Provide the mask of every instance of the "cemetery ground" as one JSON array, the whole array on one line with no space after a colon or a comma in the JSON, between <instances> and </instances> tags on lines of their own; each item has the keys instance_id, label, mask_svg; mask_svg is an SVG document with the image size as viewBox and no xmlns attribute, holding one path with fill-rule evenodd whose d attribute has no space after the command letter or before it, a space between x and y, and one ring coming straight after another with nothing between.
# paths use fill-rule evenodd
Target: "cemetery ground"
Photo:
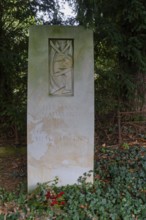
<instances>
[{"instance_id":1,"label":"cemetery ground","mask_svg":"<svg viewBox=\"0 0 146 220\"><path fill-rule=\"evenodd\" d=\"M26 149L24 148L17 149L17 148L1 148L0 167L0 220L7 220L11 219L20 220L46 220L50 219L83 220L111 220L145 220L146 218L146 146L144 142L142 143L135 142L133 143L126 143L121 146L108 146L104 145L100 147L98 146L95 152L95 179L94 184L86 183L86 177L91 174L90 172L80 177L77 184L71 186L61 187L57 187L56 184L57 180L51 183L38 184L37 189L30 193L26 193Z\"/></svg>"}]
</instances>

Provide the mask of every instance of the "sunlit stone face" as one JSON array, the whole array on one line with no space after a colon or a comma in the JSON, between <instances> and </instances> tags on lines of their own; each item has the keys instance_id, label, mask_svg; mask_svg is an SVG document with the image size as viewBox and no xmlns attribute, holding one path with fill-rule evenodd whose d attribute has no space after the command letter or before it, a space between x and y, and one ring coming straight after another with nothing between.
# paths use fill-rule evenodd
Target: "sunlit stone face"
<instances>
[{"instance_id":1,"label":"sunlit stone face","mask_svg":"<svg viewBox=\"0 0 146 220\"><path fill-rule=\"evenodd\" d=\"M94 81L93 58L93 36L92 31L84 29L83 27L66 27L48 26L35 26L30 28L29 47L28 89L27 131L28 155L28 190L34 188L39 181L41 183L52 180L57 176L59 177L59 185L63 185L76 183L79 176L88 171L93 170L94 140ZM93 176L87 180L93 182Z\"/></svg>"}]
</instances>

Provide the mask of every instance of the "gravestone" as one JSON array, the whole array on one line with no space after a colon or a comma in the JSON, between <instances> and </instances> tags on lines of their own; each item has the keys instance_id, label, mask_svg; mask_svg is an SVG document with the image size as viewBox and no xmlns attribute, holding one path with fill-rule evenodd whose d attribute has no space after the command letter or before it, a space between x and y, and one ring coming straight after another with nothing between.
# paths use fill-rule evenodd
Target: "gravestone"
<instances>
[{"instance_id":1,"label":"gravestone","mask_svg":"<svg viewBox=\"0 0 146 220\"><path fill-rule=\"evenodd\" d=\"M93 56L93 32L82 27L46 26L31 26L29 33L29 54L28 77L28 103L27 120L28 168L28 189L34 188L38 182L41 183L52 180L57 176L59 179L59 185L73 184L77 182L78 177L89 170L93 170L94 162L94 79ZM93 175L87 180L93 182Z\"/></svg>"}]
</instances>

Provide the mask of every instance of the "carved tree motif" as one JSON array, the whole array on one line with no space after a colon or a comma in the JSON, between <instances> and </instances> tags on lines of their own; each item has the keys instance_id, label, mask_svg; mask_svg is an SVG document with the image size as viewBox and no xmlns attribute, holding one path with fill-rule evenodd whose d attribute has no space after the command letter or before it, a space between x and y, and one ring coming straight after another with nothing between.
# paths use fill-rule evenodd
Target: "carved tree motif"
<instances>
[{"instance_id":1,"label":"carved tree motif","mask_svg":"<svg viewBox=\"0 0 146 220\"><path fill-rule=\"evenodd\" d=\"M50 85L49 89L50 95L61 95L69 96L73 95L73 41L71 40L63 40L57 39L59 40L54 39L56 40L50 40L49 43L49 47L50 51L49 55L50 67Z\"/></svg>"}]
</instances>

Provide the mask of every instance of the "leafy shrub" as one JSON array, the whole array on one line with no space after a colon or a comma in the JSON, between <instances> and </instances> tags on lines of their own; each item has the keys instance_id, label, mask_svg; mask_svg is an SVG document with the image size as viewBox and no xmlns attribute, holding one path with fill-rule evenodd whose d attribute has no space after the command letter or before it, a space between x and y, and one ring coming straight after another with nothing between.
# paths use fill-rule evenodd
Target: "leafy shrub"
<instances>
[{"instance_id":1,"label":"leafy shrub","mask_svg":"<svg viewBox=\"0 0 146 220\"><path fill-rule=\"evenodd\" d=\"M133 147L116 149L105 147L99 149L97 160L95 162L95 174L94 183L87 183L86 178L91 172L85 174L79 178L77 184L58 187L56 181L51 185L47 183L39 184L34 191L28 194L24 193L21 189L18 193L8 193L1 189L0 194L0 220L7 216L7 220L20 219L31 220L35 219L52 220L107 220L146 220L146 147L134 146Z\"/></svg>"}]
</instances>

